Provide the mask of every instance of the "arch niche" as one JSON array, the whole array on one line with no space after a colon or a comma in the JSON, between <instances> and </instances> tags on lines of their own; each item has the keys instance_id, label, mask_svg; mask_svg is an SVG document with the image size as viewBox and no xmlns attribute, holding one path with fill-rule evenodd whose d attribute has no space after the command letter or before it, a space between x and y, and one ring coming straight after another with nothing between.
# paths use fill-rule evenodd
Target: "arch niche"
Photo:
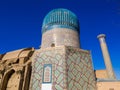
<instances>
[{"instance_id":1,"label":"arch niche","mask_svg":"<svg viewBox=\"0 0 120 90\"><path fill-rule=\"evenodd\" d=\"M21 74L20 73L16 73L15 70L11 69L13 70L11 70L5 74L4 79L3 77L3 81L2 90L21 90L20 87L20 80Z\"/></svg>"}]
</instances>

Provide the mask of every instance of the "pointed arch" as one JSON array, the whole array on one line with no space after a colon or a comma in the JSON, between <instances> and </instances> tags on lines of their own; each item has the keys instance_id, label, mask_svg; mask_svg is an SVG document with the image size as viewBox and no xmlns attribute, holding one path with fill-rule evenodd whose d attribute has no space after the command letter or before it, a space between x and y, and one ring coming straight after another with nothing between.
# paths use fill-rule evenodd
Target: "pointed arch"
<instances>
[{"instance_id":1,"label":"pointed arch","mask_svg":"<svg viewBox=\"0 0 120 90\"><path fill-rule=\"evenodd\" d=\"M9 71L4 75L3 80L2 86L1 90L6 90L8 81L12 74L15 73L15 69L14 71L13 69Z\"/></svg>"},{"instance_id":2,"label":"pointed arch","mask_svg":"<svg viewBox=\"0 0 120 90\"><path fill-rule=\"evenodd\" d=\"M3 78L2 86L1 90L13 90L13 89L17 90L21 90L23 88L19 85L23 85L21 83L21 74L20 73L16 73L14 69L12 69L7 72L5 74Z\"/></svg>"}]
</instances>

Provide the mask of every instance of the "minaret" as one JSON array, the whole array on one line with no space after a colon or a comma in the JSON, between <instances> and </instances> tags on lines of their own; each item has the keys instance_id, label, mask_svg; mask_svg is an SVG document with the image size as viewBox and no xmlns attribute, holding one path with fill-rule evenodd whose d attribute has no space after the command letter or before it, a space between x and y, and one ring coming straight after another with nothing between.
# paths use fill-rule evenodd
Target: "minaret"
<instances>
[{"instance_id":1,"label":"minaret","mask_svg":"<svg viewBox=\"0 0 120 90\"><path fill-rule=\"evenodd\" d=\"M108 76L109 79L115 79L114 71L113 70L112 66L111 61L108 50L105 39L105 34L101 34L96 37L99 39L101 48L102 50L102 52L105 64Z\"/></svg>"}]
</instances>

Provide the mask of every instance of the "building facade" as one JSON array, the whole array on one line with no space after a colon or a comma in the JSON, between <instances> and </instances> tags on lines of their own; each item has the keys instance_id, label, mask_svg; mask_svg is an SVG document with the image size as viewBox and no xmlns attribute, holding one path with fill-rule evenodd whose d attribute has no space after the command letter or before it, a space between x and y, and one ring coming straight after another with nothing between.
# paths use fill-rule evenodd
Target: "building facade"
<instances>
[{"instance_id":1,"label":"building facade","mask_svg":"<svg viewBox=\"0 0 120 90\"><path fill-rule=\"evenodd\" d=\"M113 71L111 62L109 57L108 56L109 59L105 59L105 61L110 63L110 65L106 64L106 70L94 70L92 64L91 55L90 51L81 49L79 39L79 34L80 30L79 25L79 21L75 14L72 12L66 9L61 8L59 9L55 9L51 11L45 16L42 27L42 41L41 48L39 49L30 48L22 49L6 53L7 54L1 54L0 57L0 90L119 90L120 88L120 82L115 79L114 71ZM111 72L110 73L107 71L111 70ZM98 39L101 39L100 35ZM104 56L104 52L103 54L104 58L106 55ZM109 55L107 51L106 53Z\"/></svg>"}]
</instances>

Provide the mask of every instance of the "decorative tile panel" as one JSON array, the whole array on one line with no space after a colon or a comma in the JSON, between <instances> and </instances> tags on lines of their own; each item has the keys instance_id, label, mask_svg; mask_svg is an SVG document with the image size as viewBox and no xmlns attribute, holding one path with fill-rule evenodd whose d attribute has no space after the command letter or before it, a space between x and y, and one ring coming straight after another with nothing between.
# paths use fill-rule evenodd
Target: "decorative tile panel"
<instances>
[{"instance_id":1,"label":"decorative tile panel","mask_svg":"<svg viewBox=\"0 0 120 90\"><path fill-rule=\"evenodd\" d=\"M41 79L43 79L43 83L51 83L52 81L52 64L44 64L43 74L43 78Z\"/></svg>"},{"instance_id":2,"label":"decorative tile panel","mask_svg":"<svg viewBox=\"0 0 120 90\"><path fill-rule=\"evenodd\" d=\"M66 82L64 78L66 74L64 73L66 73L65 70L65 53L64 48L53 48L49 49L44 49L37 51L34 58L33 59L33 66L31 86L31 90L41 90L41 87L42 83L48 83L50 82L46 82L50 80L48 77L45 81L45 75L43 74L47 73L45 71L46 66L48 70L52 69L51 70L50 72L52 72L50 76L52 77L49 77L53 79L51 80L52 86L52 90L62 90L66 87L65 85L67 84L63 84Z\"/></svg>"},{"instance_id":3,"label":"decorative tile panel","mask_svg":"<svg viewBox=\"0 0 120 90\"><path fill-rule=\"evenodd\" d=\"M74 48L70 47L61 46L59 47L50 48L42 49L38 50L34 55L33 60L32 77L31 84L31 90L41 90L42 85L43 81L49 81L51 80L49 79L52 78L51 82L52 84L52 90L96 90L96 88L95 84L96 84L95 80L94 71L93 71L91 59L90 54L88 51L82 50L78 48ZM43 73L45 73L45 69L48 65L49 70L49 75L52 71L52 74L47 76L50 78L45 79L45 74L43 77ZM48 76L52 76L50 77Z\"/></svg>"},{"instance_id":4,"label":"decorative tile panel","mask_svg":"<svg viewBox=\"0 0 120 90\"><path fill-rule=\"evenodd\" d=\"M68 89L66 90L96 90L96 86L94 85L96 85L94 71L93 71L91 59L90 54L88 51L85 51L78 49L70 47L67 47L66 50L66 59L67 63L68 75L67 73L68 77L67 75L68 81Z\"/></svg>"}]
</instances>

